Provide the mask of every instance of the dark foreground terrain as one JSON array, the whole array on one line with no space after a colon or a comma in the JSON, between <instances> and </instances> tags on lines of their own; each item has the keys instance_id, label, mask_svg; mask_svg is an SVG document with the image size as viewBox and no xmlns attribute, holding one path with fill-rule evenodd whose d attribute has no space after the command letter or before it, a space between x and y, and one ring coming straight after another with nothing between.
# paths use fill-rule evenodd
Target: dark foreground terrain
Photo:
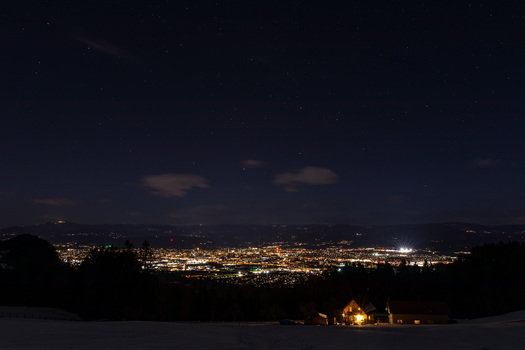
<instances>
[{"instance_id":1,"label":"dark foreground terrain","mask_svg":"<svg viewBox=\"0 0 525 350\"><path fill-rule=\"evenodd\" d=\"M121 322L95 322L61 321L26 319L0 319L1 339L0 348L5 349L214 349L340 349L391 349L395 350L428 349L457 349L468 350L497 349L501 350L522 349L525 342L525 310L493 318L481 319L471 322L466 321L451 325L415 326L382 325L378 326L285 326L265 323L164 323L139 321Z\"/></svg>"}]
</instances>

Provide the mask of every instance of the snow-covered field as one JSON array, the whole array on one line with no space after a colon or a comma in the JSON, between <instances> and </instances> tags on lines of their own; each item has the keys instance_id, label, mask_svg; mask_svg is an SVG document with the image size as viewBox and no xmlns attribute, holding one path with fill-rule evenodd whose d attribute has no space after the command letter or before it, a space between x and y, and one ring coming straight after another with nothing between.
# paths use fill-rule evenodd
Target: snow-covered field
<instances>
[{"instance_id":1,"label":"snow-covered field","mask_svg":"<svg viewBox=\"0 0 525 350\"><path fill-rule=\"evenodd\" d=\"M356 327L334 326L282 326L275 324L239 324L199 323L119 322L94 322L0 318L0 349L389 349L401 349L405 350L418 349L525 349L525 311L486 319L464 322L458 324L426 326L420 325L391 325Z\"/></svg>"}]
</instances>

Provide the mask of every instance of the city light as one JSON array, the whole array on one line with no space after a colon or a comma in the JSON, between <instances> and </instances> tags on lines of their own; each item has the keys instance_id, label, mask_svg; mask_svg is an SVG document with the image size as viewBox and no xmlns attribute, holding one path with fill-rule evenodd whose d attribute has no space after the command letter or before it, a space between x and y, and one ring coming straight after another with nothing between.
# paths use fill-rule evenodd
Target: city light
<instances>
[{"instance_id":1,"label":"city light","mask_svg":"<svg viewBox=\"0 0 525 350\"><path fill-rule=\"evenodd\" d=\"M312 279L323 278L325 272L334 271L342 273L347 266L361 266L367 269L374 269L385 265L395 269L402 265L423 267L426 260L429 266L451 263L457 258L428 250L417 250L405 245L401 247L379 247L353 248L327 244L325 247L312 249L301 244L287 244L281 242L255 247L230 247L177 249L173 248L152 248L148 266L152 270L173 272L193 278L221 280L226 283L243 285L292 287L310 282ZM92 247L72 243L57 246L61 259L72 266L79 266ZM277 253L276 246L280 248Z\"/></svg>"}]
</instances>

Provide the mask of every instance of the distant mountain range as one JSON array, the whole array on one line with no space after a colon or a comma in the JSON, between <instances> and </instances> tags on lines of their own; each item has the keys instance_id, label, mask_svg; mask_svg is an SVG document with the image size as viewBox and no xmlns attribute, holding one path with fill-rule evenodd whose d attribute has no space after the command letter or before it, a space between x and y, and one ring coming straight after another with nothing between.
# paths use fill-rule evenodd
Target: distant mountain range
<instances>
[{"instance_id":1,"label":"distant mountain range","mask_svg":"<svg viewBox=\"0 0 525 350\"><path fill-rule=\"evenodd\" d=\"M0 229L0 239L6 239L21 234L31 234L39 236L54 244L75 243L79 245L101 245L112 244L122 247L127 239L137 246L141 245L144 240L148 240L152 247L165 248L174 248L259 246L273 244L301 244L309 246L343 245L357 247L381 246L386 247L406 247L418 249L427 248L443 251L467 250L471 247L485 243L504 241L525 241L525 225L512 225L490 226L466 223L450 223L376 226L355 226L343 224L276 225L204 225L182 226L138 224L113 224L87 225L60 221L31 226L17 226Z\"/></svg>"}]
</instances>

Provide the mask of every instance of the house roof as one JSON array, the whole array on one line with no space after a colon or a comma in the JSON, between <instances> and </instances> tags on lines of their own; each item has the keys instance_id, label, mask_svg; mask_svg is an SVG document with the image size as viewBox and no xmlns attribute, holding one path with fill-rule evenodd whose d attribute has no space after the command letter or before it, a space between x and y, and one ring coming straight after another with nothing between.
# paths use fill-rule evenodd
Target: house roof
<instances>
[{"instance_id":1,"label":"house roof","mask_svg":"<svg viewBox=\"0 0 525 350\"><path fill-rule=\"evenodd\" d=\"M430 302L408 301L388 301L387 305L387 309L390 314L408 314L431 315L449 315L450 313L448 305L446 302Z\"/></svg>"},{"instance_id":2,"label":"house roof","mask_svg":"<svg viewBox=\"0 0 525 350\"><path fill-rule=\"evenodd\" d=\"M371 303L370 303L364 308L364 312L367 314L369 314L376 310L376 307Z\"/></svg>"},{"instance_id":3,"label":"house roof","mask_svg":"<svg viewBox=\"0 0 525 350\"><path fill-rule=\"evenodd\" d=\"M371 303L369 303L364 307L360 306L353 298L352 301L345 306L344 311L347 312L358 313L362 312L366 314L369 314L376 310L375 306Z\"/></svg>"}]
</instances>

